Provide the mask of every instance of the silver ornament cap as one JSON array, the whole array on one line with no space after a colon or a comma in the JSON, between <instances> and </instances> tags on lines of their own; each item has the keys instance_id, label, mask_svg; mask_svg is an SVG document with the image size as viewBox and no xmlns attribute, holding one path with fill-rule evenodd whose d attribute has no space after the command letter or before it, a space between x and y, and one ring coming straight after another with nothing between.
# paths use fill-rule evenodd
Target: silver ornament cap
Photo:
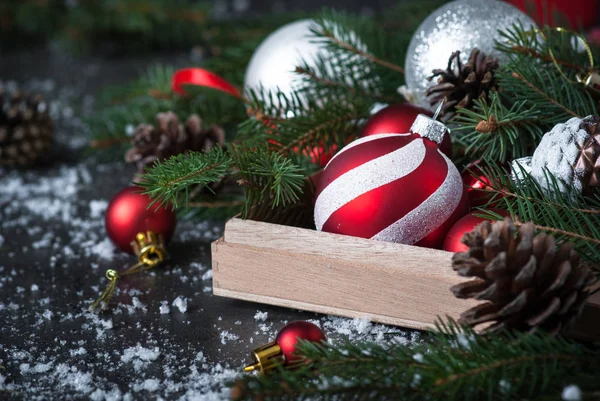
<instances>
[{"instance_id":1,"label":"silver ornament cap","mask_svg":"<svg viewBox=\"0 0 600 401\"><path fill-rule=\"evenodd\" d=\"M443 105L443 102L441 102L433 117L433 118L423 114L419 114L416 118L411 127L410 132L416 134L440 144L441 144L448 130L447 126L441 122L436 120L439 114Z\"/></svg>"}]
</instances>

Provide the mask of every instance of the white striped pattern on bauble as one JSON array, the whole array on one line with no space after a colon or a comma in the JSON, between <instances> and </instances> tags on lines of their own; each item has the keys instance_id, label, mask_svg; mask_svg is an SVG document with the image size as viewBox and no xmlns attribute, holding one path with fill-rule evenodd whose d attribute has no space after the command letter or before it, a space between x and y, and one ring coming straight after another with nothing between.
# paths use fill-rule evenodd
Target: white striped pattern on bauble
<instances>
[{"instance_id":1,"label":"white striped pattern on bauble","mask_svg":"<svg viewBox=\"0 0 600 401\"><path fill-rule=\"evenodd\" d=\"M317 229L344 234L355 235L373 239L408 244L415 244L446 222L459 205L463 192L460 174L451 161L434 146L426 146L423 139L413 134L380 134L362 138L351 143L335 155L325 168L319 185L315 207L315 224ZM427 173L428 162L441 171L433 189L420 191L416 194L411 193L411 188L402 188L403 182L417 183L420 176ZM363 235L360 229L345 221L343 217L356 213L360 214L370 213L374 210L372 221L367 215L358 218L361 222L369 218L367 225L375 225L366 229L371 234ZM377 205L366 205L366 209L361 209L365 201L365 195L387 190L394 192L386 194L387 204ZM388 209L396 207L396 220L390 221L386 220ZM401 203L416 206L398 216Z\"/></svg>"}]
</instances>

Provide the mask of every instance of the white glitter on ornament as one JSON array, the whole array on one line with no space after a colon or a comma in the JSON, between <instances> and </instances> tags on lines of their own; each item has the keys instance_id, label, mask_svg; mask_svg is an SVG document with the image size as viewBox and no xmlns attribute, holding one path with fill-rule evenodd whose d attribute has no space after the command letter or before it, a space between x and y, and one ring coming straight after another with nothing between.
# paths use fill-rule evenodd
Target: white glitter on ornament
<instances>
[{"instance_id":1,"label":"white glitter on ornament","mask_svg":"<svg viewBox=\"0 0 600 401\"><path fill-rule=\"evenodd\" d=\"M327 186L318 197L315 204L315 223L317 230L321 231L323 226L336 210L360 196L372 190L397 180L415 171L423 162L426 153L426 149L422 139L418 139L401 148L358 166L343 174ZM371 141L370 138L379 137L374 135L364 138L363 143Z\"/></svg>"},{"instance_id":2,"label":"white glitter on ornament","mask_svg":"<svg viewBox=\"0 0 600 401\"><path fill-rule=\"evenodd\" d=\"M442 185L430 196L422 203L403 217L371 238L376 240L403 243L401 244L413 244L422 239L442 225L453 214L460 202L463 194L463 183L460 174L452 162L438 150L439 154L445 159L448 167L448 173Z\"/></svg>"},{"instance_id":3,"label":"white glitter on ornament","mask_svg":"<svg viewBox=\"0 0 600 401\"><path fill-rule=\"evenodd\" d=\"M362 144L366 142L370 142L370 141L389 137L390 135L403 136L408 136L412 134L406 133L401 134L395 133L381 133L379 134L371 135L361 138L355 140L349 144L345 146L342 150L334 155L327 165L328 165L341 154L346 151L352 148Z\"/></svg>"},{"instance_id":4,"label":"white glitter on ornament","mask_svg":"<svg viewBox=\"0 0 600 401\"><path fill-rule=\"evenodd\" d=\"M554 191L553 183L547 179L547 172L551 173L557 180L558 187L561 193L567 194L573 190L580 193L582 189L581 177L583 172L574 170L578 158L585 142L589 137L588 131L581 127L583 121L593 118L593 115L583 119L575 117L562 124L558 124L549 132L545 134L535 151L532 160L531 173L544 191L550 194Z\"/></svg>"},{"instance_id":5,"label":"white glitter on ornament","mask_svg":"<svg viewBox=\"0 0 600 401\"><path fill-rule=\"evenodd\" d=\"M458 0L446 4L429 15L416 30L412 38L406 55L405 66L406 85L416 96L419 104L425 107L431 107L425 98L425 90L436 82L428 80L434 69L445 69L452 52L461 51L460 60L466 62L471 51L476 48L489 55L496 57L503 63L508 57L495 48L495 42L507 40L499 35L499 30L505 31L515 24L520 24L527 29L532 27L537 28L534 21L515 7L505 2L493 0Z\"/></svg>"}]
</instances>

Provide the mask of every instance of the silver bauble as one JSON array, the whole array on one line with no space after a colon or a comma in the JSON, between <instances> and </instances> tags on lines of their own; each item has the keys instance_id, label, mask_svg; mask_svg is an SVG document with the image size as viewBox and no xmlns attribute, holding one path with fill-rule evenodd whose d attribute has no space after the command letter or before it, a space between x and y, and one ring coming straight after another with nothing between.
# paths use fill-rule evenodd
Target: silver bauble
<instances>
[{"instance_id":1,"label":"silver bauble","mask_svg":"<svg viewBox=\"0 0 600 401\"><path fill-rule=\"evenodd\" d=\"M426 102L425 93L427 88L435 83L428 80L434 69L445 69L452 52L461 51L461 61L466 62L472 49L476 48L499 59L501 63L505 60L505 55L494 48L495 42L503 40L498 31L503 31L515 24L521 24L525 28L537 27L532 19L513 6L502 1L490 0L458 0L449 3L439 8L427 17L418 28L412 38L408 49L405 64L405 75L407 88L412 92L418 103L425 107L432 107Z\"/></svg>"},{"instance_id":2,"label":"silver bauble","mask_svg":"<svg viewBox=\"0 0 600 401\"><path fill-rule=\"evenodd\" d=\"M305 62L314 67L319 56L326 57L328 53L323 44L311 42L311 30L319 26L311 19L303 19L283 26L269 35L255 51L245 72L244 85L246 90L253 89L259 92L264 91L274 93L278 90L287 95L291 95L299 86L301 82L299 75L294 72L297 66L301 66Z\"/></svg>"},{"instance_id":3,"label":"silver bauble","mask_svg":"<svg viewBox=\"0 0 600 401\"><path fill-rule=\"evenodd\" d=\"M274 93L278 91L289 97L302 86L302 77L295 72L296 67L306 64L312 68L316 67L319 59L326 60L332 56L325 43L315 43L316 39L311 30L319 27L313 19L303 19L283 26L272 33L265 39L255 51L245 72L244 85L246 92L253 89L260 93ZM350 31L350 36L357 45L360 50L366 51L366 46L360 42L354 33ZM338 33L338 27L333 23L327 23L326 28L336 34ZM329 66L327 74L340 73L339 67ZM347 83L351 83L350 77L346 77ZM357 73L353 78L359 78Z\"/></svg>"}]
</instances>

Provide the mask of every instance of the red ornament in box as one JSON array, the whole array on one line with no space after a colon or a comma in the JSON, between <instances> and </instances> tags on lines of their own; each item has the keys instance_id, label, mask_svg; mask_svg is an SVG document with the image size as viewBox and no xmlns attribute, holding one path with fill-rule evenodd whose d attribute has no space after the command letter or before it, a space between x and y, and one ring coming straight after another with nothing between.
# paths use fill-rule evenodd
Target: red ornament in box
<instances>
[{"instance_id":1,"label":"red ornament in box","mask_svg":"<svg viewBox=\"0 0 600 401\"><path fill-rule=\"evenodd\" d=\"M316 228L323 231L371 239L438 248L442 246L446 234L456 220L468 212L468 203L460 175L454 164L438 149L436 142L423 137L441 138L446 129L443 124L420 114L411 129L415 133L373 135L356 140L336 154L323 171L318 184L314 213Z\"/></svg>"},{"instance_id":2,"label":"red ornament in box","mask_svg":"<svg viewBox=\"0 0 600 401\"><path fill-rule=\"evenodd\" d=\"M253 355L255 363L245 367L243 371L250 372L256 370L264 373L279 365L284 366L289 366L298 360L296 354L298 342L302 340L313 342L322 342L326 341L326 337L322 330L314 324L306 321L294 321L289 323L280 330L275 340L258 348L253 351Z\"/></svg>"},{"instance_id":3,"label":"red ornament in box","mask_svg":"<svg viewBox=\"0 0 600 401\"><path fill-rule=\"evenodd\" d=\"M484 189L490 186L491 182L482 169L486 166L483 161L479 160L473 162L466 167L461 174L463 183L466 188L467 193L471 209L483 206L487 204L491 197L490 193L484 191Z\"/></svg>"},{"instance_id":4,"label":"red ornament in box","mask_svg":"<svg viewBox=\"0 0 600 401\"><path fill-rule=\"evenodd\" d=\"M484 214L480 211L475 211L477 212L470 213L463 217L455 223L448 233L444 242L443 250L450 252L466 252L469 248L461 242L464 235L474 230L476 226L489 219L487 219L474 215L477 214ZM503 217L510 217L510 214L507 210L492 208L491 211Z\"/></svg>"},{"instance_id":5,"label":"red ornament in box","mask_svg":"<svg viewBox=\"0 0 600 401\"><path fill-rule=\"evenodd\" d=\"M374 135L390 133L403 133L410 132L412 125L419 114L422 114L430 117L434 114L428 110L408 103L401 103L387 106L370 117L363 129L361 135L363 137ZM439 146L443 153L450 158L452 155L452 143L447 130Z\"/></svg>"},{"instance_id":6,"label":"red ornament in box","mask_svg":"<svg viewBox=\"0 0 600 401\"><path fill-rule=\"evenodd\" d=\"M149 207L151 200L149 196L142 193L143 189L137 186L133 186L124 189L115 196L108 205L105 215L105 225L108 236L118 248L125 252L133 254L135 252L131 244L135 242L137 234L142 233L151 232L161 236L165 243L168 243L174 231L176 224L176 217L174 212L168 207L164 206L160 206L160 202L156 202L153 206Z\"/></svg>"},{"instance_id":7,"label":"red ornament in box","mask_svg":"<svg viewBox=\"0 0 600 401\"><path fill-rule=\"evenodd\" d=\"M562 26L565 17L572 28L588 27L592 26L597 22L598 14L598 2L595 0L508 0L509 3L530 14L536 21L541 26L548 23L552 26Z\"/></svg>"}]
</instances>

